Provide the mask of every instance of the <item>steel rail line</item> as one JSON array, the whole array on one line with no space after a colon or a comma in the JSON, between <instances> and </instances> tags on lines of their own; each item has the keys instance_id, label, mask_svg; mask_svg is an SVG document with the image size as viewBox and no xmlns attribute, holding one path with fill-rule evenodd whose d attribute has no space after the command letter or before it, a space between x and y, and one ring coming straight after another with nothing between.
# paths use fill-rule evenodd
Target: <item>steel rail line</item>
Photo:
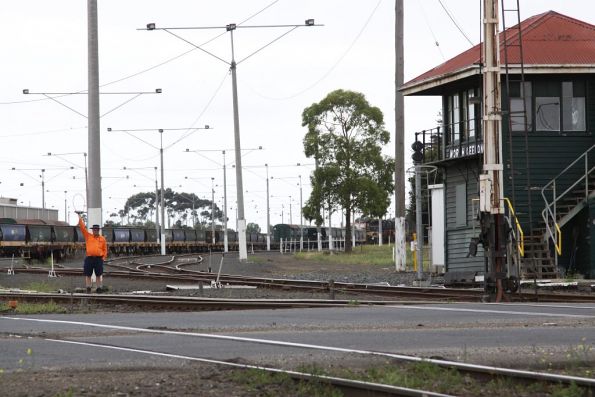
<instances>
[{"instance_id":1,"label":"steel rail line","mask_svg":"<svg viewBox=\"0 0 595 397\"><path fill-rule=\"evenodd\" d=\"M327 282L303 280L291 280L240 276L220 275L219 280L222 285L241 285L254 286L258 288L311 291L326 293L346 293L356 295L364 294L371 296L396 297L413 297L427 299L478 301L482 298L476 291L452 290L438 288L434 289L409 287L381 287L366 285L335 283L334 286ZM144 279L198 283L204 283L209 284L217 278L217 273L196 272L194 275L151 272L143 272L136 269L130 271L109 271L104 274L110 277L137 278ZM82 276L82 269L55 269L56 275ZM32 268L28 269L16 269L14 271L30 273L47 273L47 269ZM156 265L150 265L152 269Z\"/></svg>"},{"instance_id":2,"label":"steel rail line","mask_svg":"<svg viewBox=\"0 0 595 397\"><path fill-rule=\"evenodd\" d=\"M300 381L323 383L330 385L339 389L349 396L384 397L384 396L403 397L453 397L455 396L422 390L377 383L337 377L282 369L250 364L245 364L200 357L166 353L156 351L103 344L95 342L81 342L57 339L43 338L45 341L104 348L171 358L176 358L235 368L259 370L277 374L284 374L295 380Z\"/></svg>"},{"instance_id":3,"label":"steel rail line","mask_svg":"<svg viewBox=\"0 0 595 397\"><path fill-rule=\"evenodd\" d=\"M158 334L192 336L202 338L249 343L298 348L344 353L351 353L371 357L381 357L394 359L406 363L418 363L423 362L437 365L444 368L448 368L467 373L484 378L487 376L493 378L503 377L508 378L513 378L520 381L543 382L568 385L574 384L591 392L595 389L595 379L576 376L521 370L485 365L422 357L378 351L347 348L274 340L216 334L197 333L172 330L164 330L105 324L72 322L64 320L7 317L7 319L53 323L73 323L86 325L95 328L102 328ZM66 343L83 343L79 342L64 341Z\"/></svg>"},{"instance_id":4,"label":"steel rail line","mask_svg":"<svg viewBox=\"0 0 595 397\"><path fill-rule=\"evenodd\" d=\"M105 271L108 276L123 277L198 283L210 283L217 279L221 284L236 285L248 285L260 288L304 290L322 292L389 297L413 297L427 299L433 299L465 301L481 301L484 297L484 291L477 289L465 289L425 287L388 286L369 284L363 284L339 282L267 278L239 275L220 274L183 268L204 262L204 258L195 254L176 255L170 255L165 257L158 255L139 257L138 256L117 258L106 262L106 266L118 269L117 271ZM524 292L508 296L514 301L567 302L595 303L595 296L590 295ZM56 270L57 274L79 275L83 272L79 269L60 267ZM18 272L46 272L47 268L17 268ZM179 263L179 258L186 257L195 261ZM148 263L152 258L159 260L153 263ZM139 258L144 259L143 263L139 262Z\"/></svg>"},{"instance_id":5,"label":"steel rail line","mask_svg":"<svg viewBox=\"0 0 595 397\"><path fill-rule=\"evenodd\" d=\"M484 293L482 290L473 290L442 288L384 286L335 282L332 286L330 282L318 281L265 278L229 275L224 274L219 276L219 280L222 284L235 285L248 285L263 288L328 292L340 292L357 295L362 294L373 296L396 297L414 297L426 299L443 299L462 301L481 301ZM126 271L106 271L106 275L113 277L135 278L198 283L209 283L217 278L217 273L213 273L189 270L177 271L172 268L166 268L169 273L143 271L136 268L132 269L120 265L116 267L127 269ZM511 295L512 301L529 302L533 301L546 302L560 302L591 303L595 302L595 296L575 294L522 292ZM72 268L60 268L55 270L57 275L80 276L83 270ZM47 273L48 268L14 268L15 271L29 273ZM163 266L151 264L146 266L160 268Z\"/></svg>"},{"instance_id":6,"label":"steel rail line","mask_svg":"<svg viewBox=\"0 0 595 397\"><path fill-rule=\"evenodd\" d=\"M350 300L297 299L241 299L219 298L205 298L178 296L137 295L109 294L94 294L78 293L74 294L62 293L48 293L4 291L0 291L0 300L14 300L24 302L43 302L52 301L64 304L87 304L91 303L98 304L123 305L146 308L158 308L171 310L175 309L182 310L240 310L294 308L335 307L354 307L354 302ZM422 304L428 302L412 301L377 301L368 300L356 302L360 305ZM6 309L7 313L12 313L13 309Z\"/></svg>"}]
</instances>

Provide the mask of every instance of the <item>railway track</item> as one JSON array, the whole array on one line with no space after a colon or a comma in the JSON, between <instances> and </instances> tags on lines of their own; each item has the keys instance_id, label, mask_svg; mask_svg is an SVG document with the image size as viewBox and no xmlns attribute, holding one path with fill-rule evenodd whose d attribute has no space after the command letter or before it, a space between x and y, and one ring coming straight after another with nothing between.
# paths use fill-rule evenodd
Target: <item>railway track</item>
<instances>
[{"instance_id":1,"label":"railway track","mask_svg":"<svg viewBox=\"0 0 595 397\"><path fill-rule=\"evenodd\" d=\"M478 302L484 300L484 291L476 289L457 289L430 287L410 287L347 283L327 281L298 280L231 275L182 269L160 264L142 264L128 268L124 266L110 266L120 270L107 270L105 275L112 277L163 281L165 283L192 283L208 285L217 281L221 285L242 285L263 288L327 293L331 296L335 293L345 293L351 295L356 299L358 295L388 299L410 299L436 301ZM560 302L591 303L595 302L595 295L542 292L522 292L510 296L510 300L516 302ZM56 275L61 276L82 276L82 270L71 268L54 268ZM14 268L15 272L44 274L48 273L48 268Z\"/></svg>"},{"instance_id":2,"label":"railway track","mask_svg":"<svg viewBox=\"0 0 595 397\"><path fill-rule=\"evenodd\" d=\"M424 363L451 370L470 376L479 382L486 383L492 380L510 386L512 381L528 385L535 383L540 383L552 386L571 386L580 388L581 393L576 395L592 396L595 391L595 379L577 376L515 369L406 355L396 353L291 342L278 340L256 339L250 337L200 333L150 328L144 328L94 323L88 325L94 328L108 329L153 334L173 334L185 336L268 345L359 355L370 358L380 358L394 360L394 364L411 364ZM407 388L392 384L377 383L350 378L348 379L327 374L299 372L230 361L223 361L205 357L174 354L161 351L139 349L126 346L61 339L42 338L49 342L69 344L77 344L99 348L127 351L150 355L197 361L236 368L253 369L274 373L281 373L289 376L296 380L329 384L342 390L348 395L362 396L448 396L430 391ZM38 321L46 323L68 323L68 320L43 319L31 319L7 316L7 320L24 321Z\"/></svg>"},{"instance_id":3,"label":"railway track","mask_svg":"<svg viewBox=\"0 0 595 397\"><path fill-rule=\"evenodd\" d=\"M326 307L345 307L355 305L354 301L346 300L298 299L236 299L214 298L204 298L177 296L110 294L62 293L47 293L4 291L0 291L0 301L12 301L34 303L51 301L65 305L79 306L92 304L96 305L123 306L130 308L136 308L156 310L183 311L247 310L260 309L303 308ZM419 304L424 302L414 301L407 302L399 301L365 301L357 301L357 305L384 305L409 303L410 304Z\"/></svg>"}]
</instances>

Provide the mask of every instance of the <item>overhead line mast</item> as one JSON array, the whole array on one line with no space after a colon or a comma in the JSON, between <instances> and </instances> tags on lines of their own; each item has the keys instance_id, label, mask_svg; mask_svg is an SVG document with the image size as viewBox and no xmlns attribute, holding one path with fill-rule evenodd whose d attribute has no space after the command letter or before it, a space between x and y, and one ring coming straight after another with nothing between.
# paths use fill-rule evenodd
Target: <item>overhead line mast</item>
<instances>
[{"instance_id":1,"label":"overhead line mast","mask_svg":"<svg viewBox=\"0 0 595 397\"><path fill-rule=\"evenodd\" d=\"M503 279L505 278L506 240L503 199L503 173L502 154L500 69L498 31L499 18L497 0L484 0L484 13L483 22L484 26L483 77L483 112L484 152L483 171L480 177L480 202L482 237L488 267L485 275L484 284L495 281L496 289L496 302L502 301L503 295Z\"/></svg>"}]
</instances>

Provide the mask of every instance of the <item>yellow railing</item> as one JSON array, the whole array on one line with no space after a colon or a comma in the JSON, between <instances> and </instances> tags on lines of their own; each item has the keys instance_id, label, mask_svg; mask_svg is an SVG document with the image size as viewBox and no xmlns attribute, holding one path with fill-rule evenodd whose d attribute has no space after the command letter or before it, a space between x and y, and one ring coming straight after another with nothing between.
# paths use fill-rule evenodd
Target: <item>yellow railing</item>
<instances>
[{"instance_id":1,"label":"yellow railing","mask_svg":"<svg viewBox=\"0 0 595 397\"><path fill-rule=\"evenodd\" d=\"M557 233L557 238L558 242L554 244L556 251L559 256L562 255L562 235L561 230L557 222L555 222L554 225L556 227Z\"/></svg>"},{"instance_id":2,"label":"yellow railing","mask_svg":"<svg viewBox=\"0 0 595 397\"><path fill-rule=\"evenodd\" d=\"M516 218L515 212L509 199L505 197L504 200L506 203L514 220L516 228L519 234L519 240L517 244L518 249L521 256L524 256L524 233L521 227L517 217Z\"/></svg>"}]
</instances>

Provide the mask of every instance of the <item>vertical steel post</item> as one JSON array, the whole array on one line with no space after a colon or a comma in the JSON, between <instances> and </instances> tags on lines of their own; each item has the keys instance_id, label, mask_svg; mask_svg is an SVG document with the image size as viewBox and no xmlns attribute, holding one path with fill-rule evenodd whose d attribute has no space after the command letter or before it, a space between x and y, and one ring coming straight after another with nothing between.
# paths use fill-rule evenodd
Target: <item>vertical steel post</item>
<instances>
[{"instance_id":1,"label":"vertical steel post","mask_svg":"<svg viewBox=\"0 0 595 397\"><path fill-rule=\"evenodd\" d=\"M300 196L300 251L304 250L303 249L303 218L302 207L303 209L302 200L302 188L301 175L299 175Z\"/></svg>"},{"instance_id":2,"label":"vertical steel post","mask_svg":"<svg viewBox=\"0 0 595 397\"><path fill-rule=\"evenodd\" d=\"M161 206L161 223L160 227L161 235L160 239L161 243L161 255L166 255L165 226L165 207L164 192L165 194L164 187L164 170L163 147L162 139L163 135L163 129L159 129L160 137L160 152L161 174L161 196L160 200Z\"/></svg>"},{"instance_id":3,"label":"vertical steel post","mask_svg":"<svg viewBox=\"0 0 595 397\"><path fill-rule=\"evenodd\" d=\"M212 202L211 206L212 226L212 242L213 246L216 242L215 227L215 215L214 211L215 207L214 200L214 179L213 177L211 178L212 184Z\"/></svg>"},{"instance_id":4,"label":"vertical steel post","mask_svg":"<svg viewBox=\"0 0 595 397\"><path fill-rule=\"evenodd\" d=\"M235 161L236 165L236 180L237 202L237 210L238 216L237 220L238 228L239 260L243 261L247 260L246 231L246 222L244 214L243 184L242 177L241 149L239 121L238 99L237 88L237 77L235 57L234 51L233 32L235 25L228 25L228 30L230 31L232 59L231 63L232 85L234 124Z\"/></svg>"},{"instance_id":5,"label":"vertical steel post","mask_svg":"<svg viewBox=\"0 0 595 397\"><path fill-rule=\"evenodd\" d=\"M41 169L41 175L40 175L42 182L41 180L42 199L42 209L46 210L45 209L45 169Z\"/></svg>"},{"instance_id":6,"label":"vertical steel post","mask_svg":"<svg viewBox=\"0 0 595 397\"><path fill-rule=\"evenodd\" d=\"M222 151L223 157L223 172L224 194L224 202L223 217L224 221L223 225L224 229L224 253L228 253L228 248L227 215L227 200L226 185L227 187L226 178L226 167L225 150Z\"/></svg>"},{"instance_id":7,"label":"vertical steel post","mask_svg":"<svg viewBox=\"0 0 595 397\"><path fill-rule=\"evenodd\" d=\"M501 106L498 27L499 16L497 0L484 0L484 23L485 41L484 45L483 94L484 157L483 172L479 180L483 185L480 189L483 193L479 200L482 208L482 230L487 233L488 239L486 254L488 256L489 274L485 276L487 282L488 276L493 276L496 284L496 301L499 302L503 296L503 286L502 282L506 252L506 238L504 229L503 190L502 141L501 126Z\"/></svg>"},{"instance_id":8,"label":"vertical steel post","mask_svg":"<svg viewBox=\"0 0 595 397\"><path fill-rule=\"evenodd\" d=\"M268 164L265 164L266 172L266 179L267 199L267 251L270 251L270 209L269 200L270 196L269 191L269 179L268 168Z\"/></svg>"},{"instance_id":9,"label":"vertical steel post","mask_svg":"<svg viewBox=\"0 0 595 397\"><path fill-rule=\"evenodd\" d=\"M98 27L97 0L87 0L88 44L88 142L89 164L89 182L87 207L89 224L97 224L102 225L102 205L101 172L100 149L100 123L99 102Z\"/></svg>"},{"instance_id":10,"label":"vertical steel post","mask_svg":"<svg viewBox=\"0 0 595 397\"><path fill-rule=\"evenodd\" d=\"M156 238L156 242L159 243L160 230L159 217L159 190L158 185L157 168L159 167L154 167L155 171L155 210Z\"/></svg>"},{"instance_id":11,"label":"vertical steel post","mask_svg":"<svg viewBox=\"0 0 595 397\"><path fill-rule=\"evenodd\" d=\"M417 276L418 280L422 280L423 264L423 248L424 238L423 231L422 212L421 187L422 183L421 176L421 166L418 162L415 166L415 187L416 209L416 232L417 236L416 253L415 253L417 260Z\"/></svg>"}]
</instances>

